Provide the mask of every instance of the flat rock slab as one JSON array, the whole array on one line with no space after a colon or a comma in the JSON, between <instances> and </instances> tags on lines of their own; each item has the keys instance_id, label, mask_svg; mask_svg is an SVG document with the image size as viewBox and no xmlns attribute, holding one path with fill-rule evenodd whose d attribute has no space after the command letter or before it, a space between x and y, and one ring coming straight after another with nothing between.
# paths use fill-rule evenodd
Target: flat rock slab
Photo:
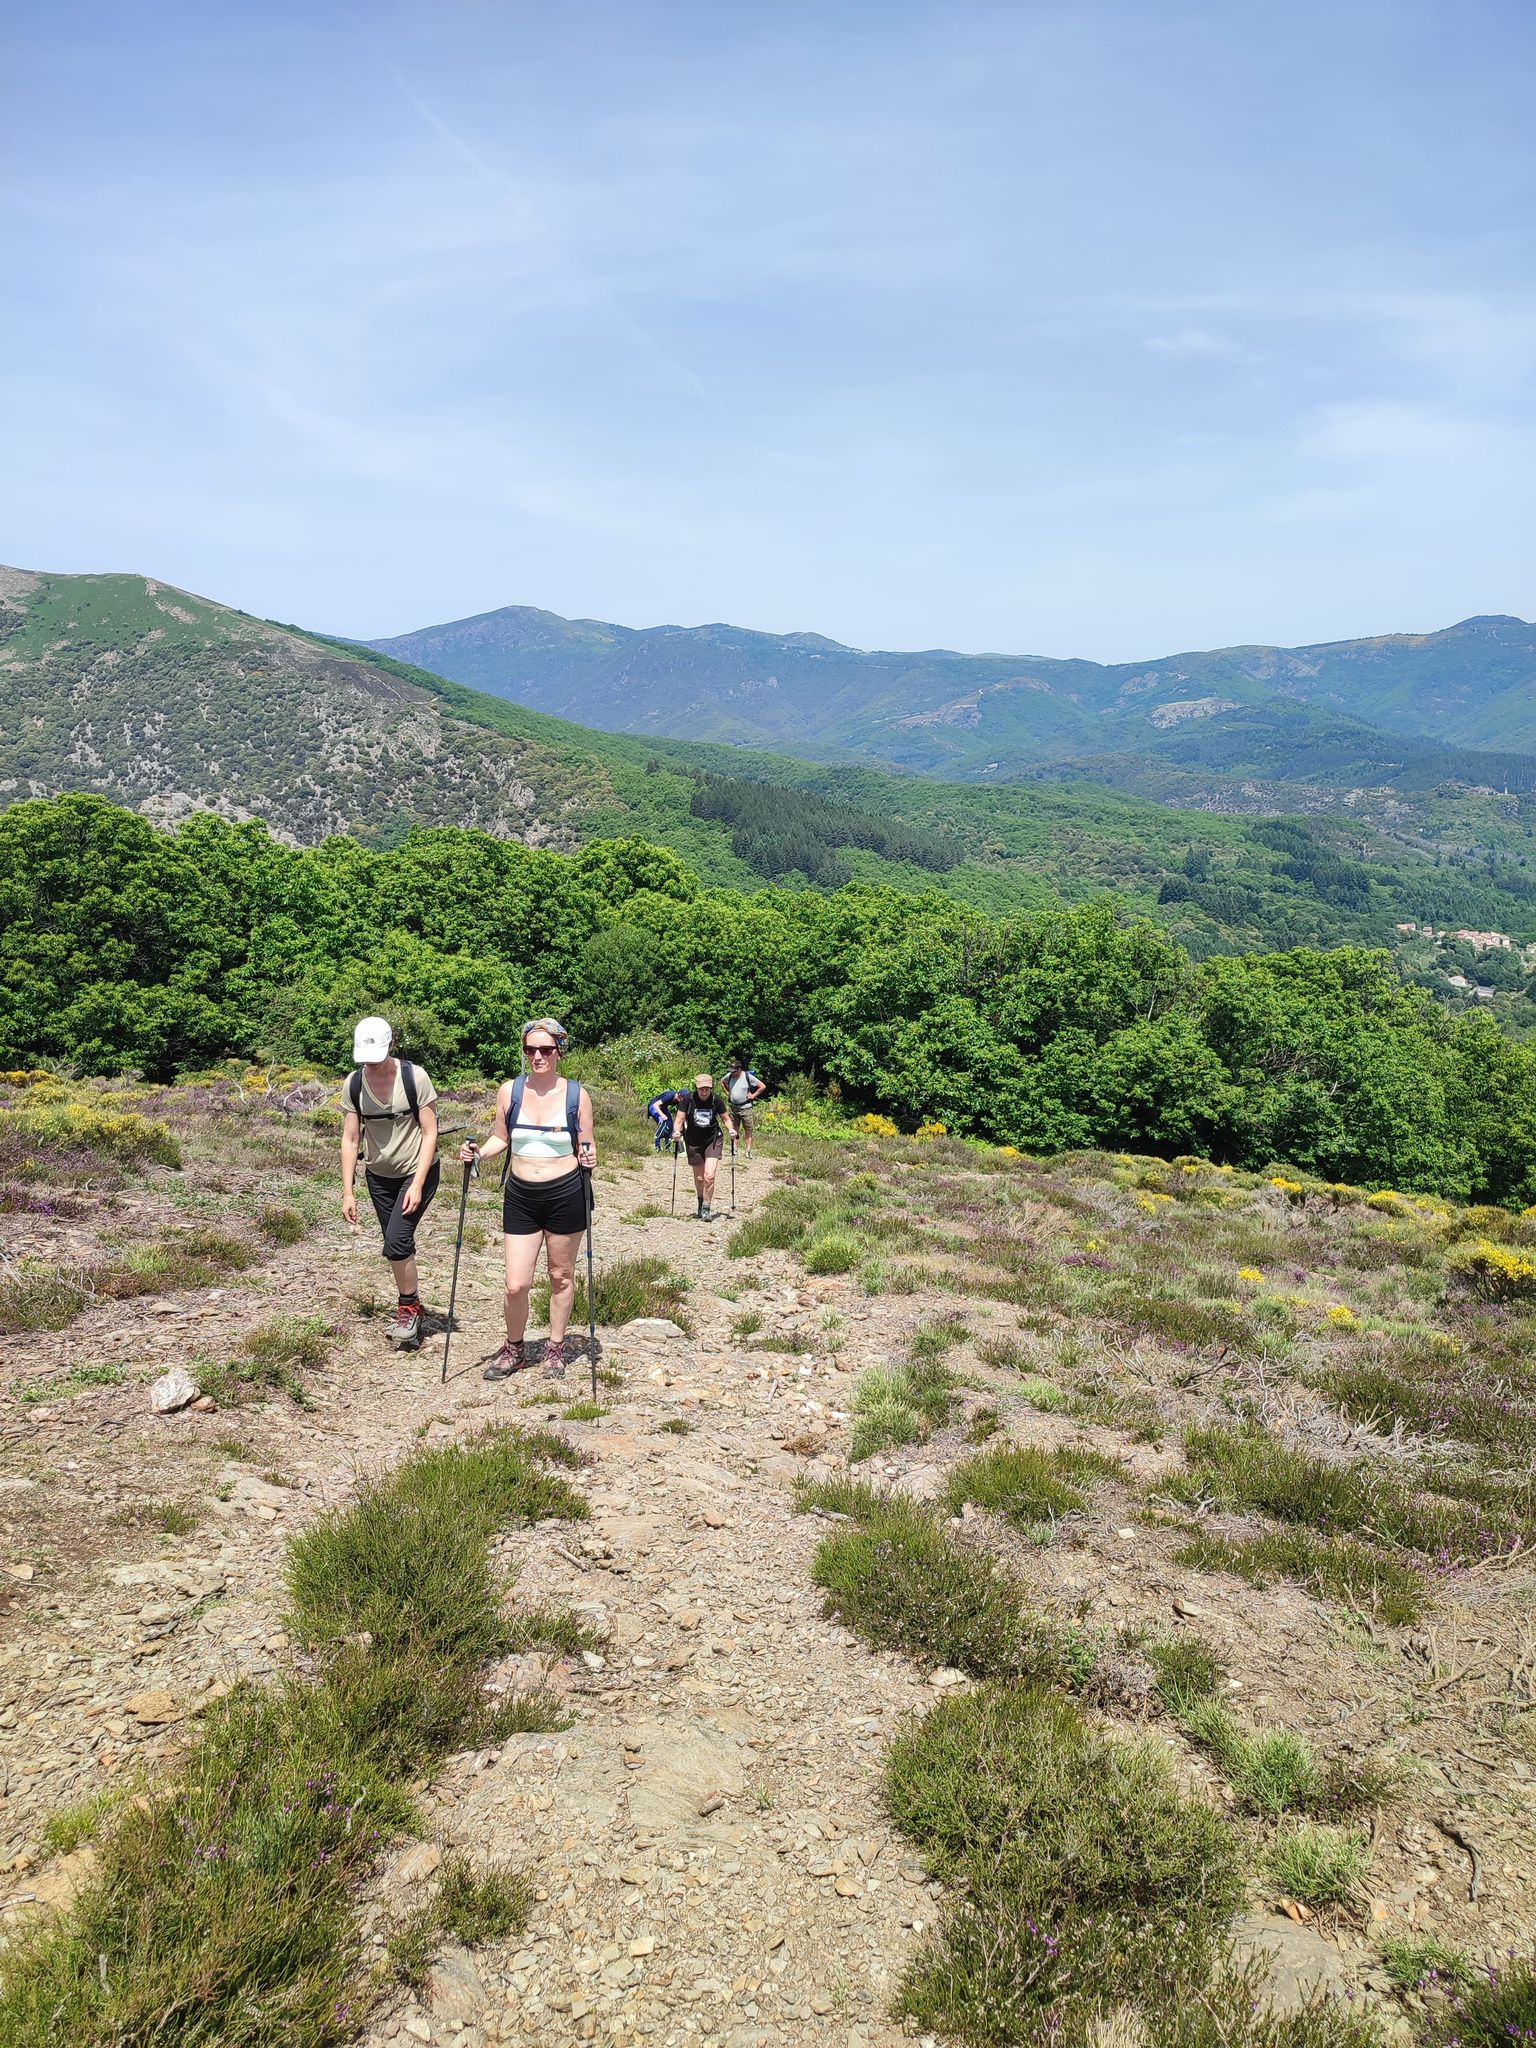
<instances>
[{"instance_id":1,"label":"flat rock slab","mask_svg":"<svg viewBox=\"0 0 1536 2048\"><path fill-rule=\"evenodd\" d=\"M1234 1946L1240 1959L1252 1956L1263 1962L1270 1974L1265 1988L1276 2011L1295 2012L1320 1996L1349 2000L1355 1989L1349 1971L1336 1946L1314 1930L1281 1916L1253 1912L1240 1918L1233 1929Z\"/></svg>"}]
</instances>

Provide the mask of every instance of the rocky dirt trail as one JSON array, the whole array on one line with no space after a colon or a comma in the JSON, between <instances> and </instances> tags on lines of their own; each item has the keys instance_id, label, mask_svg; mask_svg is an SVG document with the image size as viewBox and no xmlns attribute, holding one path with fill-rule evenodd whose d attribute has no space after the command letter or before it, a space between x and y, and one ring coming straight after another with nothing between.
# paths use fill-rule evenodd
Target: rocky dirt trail
<instances>
[{"instance_id":1,"label":"rocky dirt trail","mask_svg":"<svg viewBox=\"0 0 1536 2048\"><path fill-rule=\"evenodd\" d=\"M1175 1423L1206 1400L1202 1367L1132 1345L1123 1363L1157 1387L1168 1424L1159 1443L1031 1405L979 1347L1020 1328L1016 1310L940 1289L870 1297L854 1278L812 1278L788 1252L729 1260L730 1216L699 1224L683 1188L669 1216L669 1158L599 1173L598 1263L657 1253L689 1277L694 1336L603 1330L599 1420L563 1416L590 1388L582 1358L559 1385L532 1370L493 1387L479 1373L500 1338L501 1253L493 1188L472 1195L450 1384L440 1387L441 1324L416 1357L392 1358L368 1306L386 1299L372 1238L350 1235L330 1210L310 1235L224 1287L93 1307L62 1332L0 1344L0 1915L67 1899L91 1852L53 1853L42 1833L51 1814L166 1767L209 1700L238 1678L284 1670L282 1547L287 1534L421 1442L447 1441L497 1419L559 1429L586 1454L591 1520L515 1532L501 1551L520 1598L568 1602L609 1636L602 1657L510 1660L499 1681L518 1688L544 1679L566 1697L571 1726L454 1759L422 1796L428 1835L394 1852L366 1909L371 1939L427 1893L438 1858L452 1849L526 1868L537 1890L530 1924L517 1939L442 1954L424 1994L375 2009L366 2042L690 2044L882 2048L906 2037L888 2015L891 1992L938 1897L880 1811L880 1763L900 1716L939 1697L934 1674L897 1656L876 1656L823 1615L808 1568L825 1523L792 1512L792 1477L841 1467L856 1373L902 1356L919 1321L959 1307L967 1318L957 1416L933 1441L873 1457L860 1475L931 1500L989 1401L1016 1442L1092 1446L1125 1461L1043 1545L991 1518L977 1532L1036 1588L1042 1608L1100 1631L1192 1629L1220 1653L1240 1715L1302 1732L1328 1754L1390 1744L1413 1767L1404 1797L1373 1828L1372 1898L1331 1924L1300 1925L1259 1882L1240 1936L1277 1962L1279 1992L1382 1993L1378 1931L1443 1932L1480 1952L1506 1950L1528 1937L1535 1770L1483 1724L1498 1700L1530 1692L1529 1651L1510 1652L1510 1613L1533 1613L1527 1568L1446 1574L1422 1629L1393 1633L1283 1581L1261 1590L1175 1561L1182 1534L1155 1511L1160 1476L1180 1463ZM323 1311L341 1333L304 1409L284 1398L210 1415L151 1416L142 1376L172 1363L225 1354L266 1318ZM422 1240L428 1305L445 1307L458 1185L451 1171ZM1186 1780L1232 1802L1209 1762L1154 1721ZM184 1534L155 1534L147 1503L183 1504L198 1519ZM742 1212L764 1199L775 1170L763 1160L739 1175ZM123 1360L135 1375L113 1386L77 1384L101 1360ZM1103 1698L1114 1719L1135 1728L1145 1702ZM914 1214L932 1199L931 1177L908 1182ZM167 1195L136 1195L147 1232ZM762 1320L752 1337L731 1334L746 1308Z\"/></svg>"},{"instance_id":2,"label":"rocky dirt trail","mask_svg":"<svg viewBox=\"0 0 1536 2048\"><path fill-rule=\"evenodd\" d=\"M377 2013L368 2040L613 2041L882 2044L903 2038L885 2011L908 1945L934 1907L922 1873L891 1837L876 1802L880 1758L900 1712L932 1694L915 1668L875 1659L821 1613L807 1570L819 1525L793 1513L785 1480L805 1464L781 1442L815 1435L879 1348L875 1315L847 1280L794 1285L782 1254L756 1293L771 1329L805 1329L804 1355L737 1346L725 1332L737 1306L713 1290L744 1279L723 1254L732 1219L619 1219L638 1200L667 1201L670 1160L599 1180L598 1261L655 1251L691 1277L696 1336L601 1332L605 1418L564 1424L562 1406L589 1391L584 1358L558 1386L538 1369L491 1387L478 1370L499 1339L500 1247L489 1193L474 1198L485 1241L464 1254L451 1383L439 1387L440 1334L417 1356L395 1360L351 1305L373 1279L372 1247L333 1222L241 1286L90 1311L59 1336L10 1340L9 1369L58 1375L109 1349L147 1367L216 1348L273 1306L330 1308L352 1331L306 1412L279 1398L257 1410L150 1417L141 1382L36 1405L9 1427L0 1508L13 1596L0 1655L4 1911L9 1915L67 1899L91 1851L50 1857L41 1836L49 1815L167 1763L202 1709L237 1678L278 1673L290 1647L281 1631L283 1539L313 1513L344 1498L362 1472L495 1419L558 1426L587 1453L592 1520L516 1533L503 1547L523 1598L567 1600L609 1632L609 1649L549 1674L572 1708L570 1728L457 1759L424 1799L431 1837L392 1858L370 1925L413 1901L440 1851L454 1848L527 1866L538 1888L532 1923L517 1940L444 1956L424 1997ZM204 1517L188 1535L154 1537L111 1518L121 1500L191 1499ZM443 1306L454 1209L447 1185L423 1244L430 1305ZM847 1348L836 1360L815 1343L816 1311L835 1300L848 1317ZM761 1161L739 1175L742 1209L766 1192L771 1169ZM501 1675L516 1685L540 1675L531 1657Z\"/></svg>"}]
</instances>

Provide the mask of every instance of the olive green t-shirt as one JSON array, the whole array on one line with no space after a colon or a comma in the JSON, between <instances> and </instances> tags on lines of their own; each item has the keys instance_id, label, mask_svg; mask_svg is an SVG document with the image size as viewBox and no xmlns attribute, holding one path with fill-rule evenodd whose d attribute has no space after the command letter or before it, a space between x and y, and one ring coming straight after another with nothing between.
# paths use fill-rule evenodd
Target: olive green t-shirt
<instances>
[{"instance_id":1,"label":"olive green t-shirt","mask_svg":"<svg viewBox=\"0 0 1536 2048\"><path fill-rule=\"evenodd\" d=\"M360 1097L360 1107L364 1164L367 1169L384 1179L405 1179L414 1175L420 1161L423 1139L421 1128L411 1113L399 1064L396 1060L393 1091L388 1104L374 1097L364 1069ZM436 1090L422 1066L412 1067L419 1110L436 1101Z\"/></svg>"}]
</instances>

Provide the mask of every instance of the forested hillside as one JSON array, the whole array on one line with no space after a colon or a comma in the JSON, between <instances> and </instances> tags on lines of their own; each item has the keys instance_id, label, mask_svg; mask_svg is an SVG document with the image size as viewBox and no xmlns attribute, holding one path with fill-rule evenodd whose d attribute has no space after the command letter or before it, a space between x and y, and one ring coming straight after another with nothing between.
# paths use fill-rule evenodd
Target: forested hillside
<instances>
[{"instance_id":1,"label":"forested hillside","mask_svg":"<svg viewBox=\"0 0 1536 2048\"><path fill-rule=\"evenodd\" d=\"M1282 847L1250 821L1145 801L1092 784L979 787L662 739L646 741L587 730L370 653L259 620L139 576L56 577L0 571L0 801L87 790L167 821L206 807L233 819L256 818L301 845L344 831L375 847L394 845L415 825L461 825L569 851L594 838L635 835L675 850L710 884L836 887L850 878L945 894L998 914L1112 891L1200 956L1251 947L1393 942L1398 922L1471 925L1536 940L1536 877L1530 870L1536 798L1377 800L1349 819L1317 817ZM1282 808L1289 792L1275 785L1270 808Z\"/></svg>"},{"instance_id":2,"label":"forested hillside","mask_svg":"<svg viewBox=\"0 0 1536 2048\"><path fill-rule=\"evenodd\" d=\"M1038 1152L1093 1145L1203 1154L1234 1165L1288 1164L1322 1177L1523 1204L1536 1200L1536 1051L1510 1043L1485 1015L1454 1019L1400 979L1387 955L1352 948L1193 961L1160 931L1102 904L999 921L943 898L851 884L834 892L706 889L674 854L637 839L594 842L572 858L450 827L418 832L389 854L337 837L308 852L279 845L260 827L196 815L174 837L95 797L17 804L0 819L0 1060L60 1059L92 1073L136 1067L162 1077L232 1056L311 1059L341 1069L356 1015L383 1009L418 1056L440 1071L502 1075L517 1066L520 1019L545 1009L563 1013L588 1046L651 1025L716 1060L738 1051L776 1077L801 1069L910 1129L926 1120Z\"/></svg>"}]
</instances>

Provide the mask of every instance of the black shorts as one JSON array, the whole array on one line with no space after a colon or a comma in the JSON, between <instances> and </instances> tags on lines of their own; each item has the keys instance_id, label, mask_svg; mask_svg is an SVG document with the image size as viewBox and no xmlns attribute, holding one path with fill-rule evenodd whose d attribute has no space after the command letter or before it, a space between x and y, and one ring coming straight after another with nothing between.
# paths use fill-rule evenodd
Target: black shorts
<instances>
[{"instance_id":1,"label":"black shorts","mask_svg":"<svg viewBox=\"0 0 1536 2048\"><path fill-rule=\"evenodd\" d=\"M406 1215L399 1204L411 1183L411 1176L397 1179L381 1177L365 1170L366 1185L383 1235L383 1256L392 1262L412 1257L415 1252L415 1232L438 1188L441 1166L435 1160L425 1180L421 1202L412 1214Z\"/></svg>"},{"instance_id":2,"label":"black shorts","mask_svg":"<svg viewBox=\"0 0 1536 2048\"><path fill-rule=\"evenodd\" d=\"M542 1234L572 1235L583 1232L587 1224L587 1197L580 1168L556 1180L541 1182L526 1181L509 1174L504 1191L502 1228L505 1234L520 1236Z\"/></svg>"}]
</instances>

